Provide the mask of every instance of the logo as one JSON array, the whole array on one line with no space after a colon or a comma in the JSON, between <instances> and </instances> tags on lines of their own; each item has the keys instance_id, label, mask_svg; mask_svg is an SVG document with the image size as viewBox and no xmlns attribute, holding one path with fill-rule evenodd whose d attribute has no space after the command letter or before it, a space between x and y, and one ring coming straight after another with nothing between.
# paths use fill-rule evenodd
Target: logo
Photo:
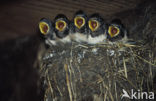
<instances>
[{"instance_id":1,"label":"logo","mask_svg":"<svg viewBox=\"0 0 156 101\"><path fill-rule=\"evenodd\" d=\"M121 90L123 91L123 93L121 97L121 99L125 98L132 99L154 99L154 92L142 92L139 90L135 92L132 88L130 94L128 94L128 93L125 89Z\"/></svg>"}]
</instances>

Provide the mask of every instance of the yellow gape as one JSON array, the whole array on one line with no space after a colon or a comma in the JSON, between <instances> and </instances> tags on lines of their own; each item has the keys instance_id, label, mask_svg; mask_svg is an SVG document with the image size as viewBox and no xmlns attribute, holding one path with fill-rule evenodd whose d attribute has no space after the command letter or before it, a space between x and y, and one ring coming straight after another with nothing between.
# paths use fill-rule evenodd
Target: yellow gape
<instances>
[{"instance_id":1,"label":"yellow gape","mask_svg":"<svg viewBox=\"0 0 156 101\"><path fill-rule=\"evenodd\" d=\"M92 31L96 31L99 27L99 22L96 20L89 20L88 23L89 23L89 27L91 30Z\"/></svg>"},{"instance_id":2,"label":"yellow gape","mask_svg":"<svg viewBox=\"0 0 156 101\"><path fill-rule=\"evenodd\" d=\"M44 35L46 35L49 31L49 25L45 22L40 22L39 25L40 32Z\"/></svg>"},{"instance_id":3,"label":"yellow gape","mask_svg":"<svg viewBox=\"0 0 156 101\"><path fill-rule=\"evenodd\" d=\"M55 24L55 28L60 31L62 31L66 28L67 24L66 22L62 20L58 20Z\"/></svg>"},{"instance_id":4,"label":"yellow gape","mask_svg":"<svg viewBox=\"0 0 156 101\"><path fill-rule=\"evenodd\" d=\"M109 26L108 32L111 37L114 37L118 35L120 31L120 29L118 27L114 26Z\"/></svg>"},{"instance_id":5,"label":"yellow gape","mask_svg":"<svg viewBox=\"0 0 156 101\"><path fill-rule=\"evenodd\" d=\"M85 25L85 19L82 17L75 17L74 19L74 23L76 27L80 29L82 27Z\"/></svg>"}]
</instances>

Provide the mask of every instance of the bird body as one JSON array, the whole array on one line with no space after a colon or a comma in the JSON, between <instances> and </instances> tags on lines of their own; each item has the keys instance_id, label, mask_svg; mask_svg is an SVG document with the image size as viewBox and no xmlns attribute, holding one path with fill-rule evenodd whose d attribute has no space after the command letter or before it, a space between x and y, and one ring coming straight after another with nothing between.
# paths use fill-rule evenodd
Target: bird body
<instances>
[{"instance_id":1,"label":"bird body","mask_svg":"<svg viewBox=\"0 0 156 101\"><path fill-rule=\"evenodd\" d=\"M41 34L45 39L45 43L49 45L56 45L56 39L57 41L56 33L54 31L53 25L52 21L46 18L42 18L39 23L39 29L41 33Z\"/></svg>"},{"instance_id":2,"label":"bird body","mask_svg":"<svg viewBox=\"0 0 156 101\"><path fill-rule=\"evenodd\" d=\"M127 30L122 23L120 19L115 19L113 20L112 20L108 27L107 35L107 39L111 42L115 43L118 42L126 43L128 39L127 33L128 35Z\"/></svg>"},{"instance_id":3,"label":"bird body","mask_svg":"<svg viewBox=\"0 0 156 101\"><path fill-rule=\"evenodd\" d=\"M106 35L103 34L96 37L93 37L89 35L87 40L89 44L95 44L99 43L106 42L106 37L107 39Z\"/></svg>"},{"instance_id":4,"label":"bird body","mask_svg":"<svg viewBox=\"0 0 156 101\"><path fill-rule=\"evenodd\" d=\"M58 14L55 18L54 21L54 25L55 29L54 30L56 34L56 36L57 36L59 40L57 41L60 43L70 43L71 41L71 39L69 35L70 31L70 22L66 16L62 14Z\"/></svg>"},{"instance_id":5,"label":"bird body","mask_svg":"<svg viewBox=\"0 0 156 101\"><path fill-rule=\"evenodd\" d=\"M74 15L74 17L71 23L71 34L70 35L73 41L80 42L80 43L85 42L87 42L87 36L88 32L87 25L87 19L88 19L86 14L81 10L77 11Z\"/></svg>"},{"instance_id":6,"label":"bird body","mask_svg":"<svg viewBox=\"0 0 156 101\"><path fill-rule=\"evenodd\" d=\"M75 32L77 33L71 34L70 35L71 39L75 41L80 43L84 43L88 42L88 38L87 35L85 35L81 33Z\"/></svg>"},{"instance_id":7,"label":"bird body","mask_svg":"<svg viewBox=\"0 0 156 101\"><path fill-rule=\"evenodd\" d=\"M106 33L107 27L107 26L104 22L104 20L99 14L95 13L96 14L92 14L89 18L88 23L89 34L88 39L88 44L96 44L101 42L105 42L107 37Z\"/></svg>"},{"instance_id":8,"label":"bird body","mask_svg":"<svg viewBox=\"0 0 156 101\"><path fill-rule=\"evenodd\" d=\"M65 37L60 40L59 41L63 43L70 43L71 41L71 37L69 35Z\"/></svg>"}]
</instances>

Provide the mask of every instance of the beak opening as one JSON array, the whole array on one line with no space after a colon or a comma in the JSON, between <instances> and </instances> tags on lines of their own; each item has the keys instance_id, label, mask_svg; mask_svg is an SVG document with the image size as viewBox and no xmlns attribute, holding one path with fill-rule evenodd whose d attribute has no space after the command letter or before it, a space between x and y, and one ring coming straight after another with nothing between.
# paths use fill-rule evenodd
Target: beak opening
<instances>
[{"instance_id":1,"label":"beak opening","mask_svg":"<svg viewBox=\"0 0 156 101\"><path fill-rule=\"evenodd\" d=\"M40 32L44 35L46 35L49 31L49 25L48 24L44 22L40 22L39 25Z\"/></svg>"}]
</instances>

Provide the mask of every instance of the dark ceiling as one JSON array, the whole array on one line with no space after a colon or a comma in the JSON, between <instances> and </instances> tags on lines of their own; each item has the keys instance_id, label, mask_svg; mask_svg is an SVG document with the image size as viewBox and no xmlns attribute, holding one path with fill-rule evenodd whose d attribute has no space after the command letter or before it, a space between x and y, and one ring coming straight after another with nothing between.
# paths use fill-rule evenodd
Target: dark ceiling
<instances>
[{"instance_id":1,"label":"dark ceiling","mask_svg":"<svg viewBox=\"0 0 156 101\"><path fill-rule=\"evenodd\" d=\"M119 12L125 11L126 10L135 8L137 4L145 0L19 0L12 2L9 0L8 2L4 1L2 6L1 4L0 10L1 14L0 15L1 22L0 27L0 31L1 35L0 40L1 41L8 39L15 38L19 36L26 35L35 34L37 30L38 25L38 21L43 17L44 17L48 18L52 20L58 13L62 13L66 15L71 20L74 13L74 12L80 9L84 10L87 14L95 13L96 12L101 14L105 19L109 19L110 16Z\"/></svg>"}]
</instances>

